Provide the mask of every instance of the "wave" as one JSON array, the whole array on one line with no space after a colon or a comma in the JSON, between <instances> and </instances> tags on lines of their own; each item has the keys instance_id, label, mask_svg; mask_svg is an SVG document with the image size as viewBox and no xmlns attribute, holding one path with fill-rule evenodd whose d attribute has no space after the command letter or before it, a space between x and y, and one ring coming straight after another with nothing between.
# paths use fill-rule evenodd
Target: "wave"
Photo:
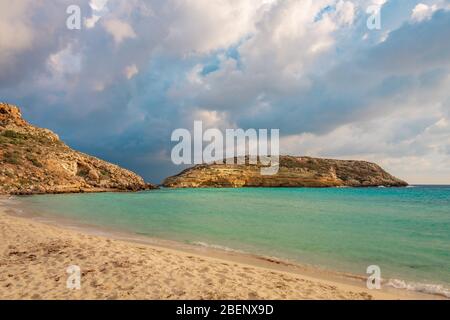
<instances>
[{"instance_id":1,"label":"wave","mask_svg":"<svg viewBox=\"0 0 450 320\"><path fill-rule=\"evenodd\" d=\"M443 296L443 297L450 298L450 290L442 285L434 284L430 284L414 282L410 282L398 279L389 279L387 282L383 281L383 286L390 287L397 289L419 292L420 293ZM243 254L251 254L251 253L240 250L230 248L225 246L213 244L209 244L204 242L193 242L190 244L197 246L219 250L236 253ZM286 260L282 260L276 257L269 257L265 256L257 255L258 256L265 259L269 259L269 261L282 261L286 263L286 264L290 264L290 262ZM359 276L351 274L344 274L345 276L362 280L366 280L366 276ZM342 275L343 273L337 272Z\"/></svg>"},{"instance_id":2,"label":"wave","mask_svg":"<svg viewBox=\"0 0 450 320\"><path fill-rule=\"evenodd\" d=\"M248 253L240 250L234 249L224 246L212 244L210 244L203 242L192 242L191 244L202 247L216 249L225 251L230 252L232 252L245 254Z\"/></svg>"},{"instance_id":3,"label":"wave","mask_svg":"<svg viewBox=\"0 0 450 320\"><path fill-rule=\"evenodd\" d=\"M442 285L434 284L430 284L415 282L410 282L398 279L390 279L383 284L385 286L403 290L413 291L421 293L443 296L443 297L450 298L450 290ZM193 245L225 251L243 254L250 254L247 252L230 248L225 246L205 243L206 242L192 242L191 244ZM283 261L287 263L289 262L275 257L270 257L260 256L261 258L265 258L276 261ZM364 279L366 278L353 275L345 274L351 278Z\"/></svg>"},{"instance_id":4,"label":"wave","mask_svg":"<svg viewBox=\"0 0 450 320\"><path fill-rule=\"evenodd\" d=\"M443 296L450 299L450 289L446 288L442 285L434 284L429 284L414 282L408 282L403 280L395 279L390 279L385 285L391 287L398 289L403 289L411 291L421 292L422 293L431 294Z\"/></svg>"},{"instance_id":5,"label":"wave","mask_svg":"<svg viewBox=\"0 0 450 320\"><path fill-rule=\"evenodd\" d=\"M0 198L0 206L5 209L14 214L15 215L20 215L18 216L24 215L25 211L20 207L18 206L19 202L17 200L14 196L10 196L6 197Z\"/></svg>"}]
</instances>

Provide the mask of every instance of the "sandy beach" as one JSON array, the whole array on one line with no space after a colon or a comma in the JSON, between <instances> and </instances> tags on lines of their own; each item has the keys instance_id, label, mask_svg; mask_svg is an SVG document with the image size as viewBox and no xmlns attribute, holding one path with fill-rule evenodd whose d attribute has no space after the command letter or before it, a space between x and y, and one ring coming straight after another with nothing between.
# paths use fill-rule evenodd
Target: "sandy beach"
<instances>
[{"instance_id":1,"label":"sandy beach","mask_svg":"<svg viewBox=\"0 0 450 320\"><path fill-rule=\"evenodd\" d=\"M300 267L296 268L284 266L278 262L236 256L212 250L181 250L134 241L126 241L105 235L95 235L90 232L37 221L30 218L13 216L0 202L0 299L417 299L431 299L437 297L393 289L373 290L366 289L362 280L352 282L316 272L307 272ZM73 264L81 268L81 290L67 289L66 283L68 276L66 269Z\"/></svg>"}]
</instances>

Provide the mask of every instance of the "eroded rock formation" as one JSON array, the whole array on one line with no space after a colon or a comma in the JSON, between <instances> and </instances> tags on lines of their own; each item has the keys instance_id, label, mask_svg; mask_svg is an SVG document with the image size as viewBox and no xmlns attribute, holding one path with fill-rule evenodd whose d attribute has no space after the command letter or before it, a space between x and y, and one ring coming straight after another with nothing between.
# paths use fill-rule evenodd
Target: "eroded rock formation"
<instances>
[{"instance_id":1,"label":"eroded rock formation","mask_svg":"<svg viewBox=\"0 0 450 320\"><path fill-rule=\"evenodd\" d=\"M364 161L322 159L307 157L281 156L279 170L276 175L261 175L261 165L234 165L220 164L198 165L166 179L163 184L165 187L176 188L221 187L344 187L374 187L379 186L394 187L407 186L407 183L389 174L376 164Z\"/></svg>"},{"instance_id":2,"label":"eroded rock formation","mask_svg":"<svg viewBox=\"0 0 450 320\"><path fill-rule=\"evenodd\" d=\"M11 104L0 103L0 193L15 194L58 193L112 191L135 191L154 188L154 185L146 184L142 178L134 173L107 162L72 149L62 142L56 134L49 130L36 127L28 123L23 119L19 108Z\"/></svg>"}]
</instances>

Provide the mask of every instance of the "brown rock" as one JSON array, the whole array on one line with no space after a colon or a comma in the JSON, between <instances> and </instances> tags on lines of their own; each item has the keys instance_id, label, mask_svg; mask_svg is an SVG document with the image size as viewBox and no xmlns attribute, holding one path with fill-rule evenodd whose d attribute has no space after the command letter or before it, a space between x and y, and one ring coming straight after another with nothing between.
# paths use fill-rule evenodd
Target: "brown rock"
<instances>
[{"instance_id":1,"label":"brown rock","mask_svg":"<svg viewBox=\"0 0 450 320\"><path fill-rule=\"evenodd\" d=\"M407 186L407 183L389 174L376 164L364 161L323 159L306 157L281 156L279 170L276 175L261 175L261 165L238 165L216 164L197 165L165 180L162 186L174 188L216 187L220 188L235 187L346 187L374 187L379 186L394 187Z\"/></svg>"},{"instance_id":2,"label":"brown rock","mask_svg":"<svg viewBox=\"0 0 450 320\"><path fill-rule=\"evenodd\" d=\"M49 130L32 126L23 119L19 108L10 104L0 103L0 193L16 194L87 192L112 191L135 191L151 189L156 187L146 183L141 177L132 172L94 157L75 151L63 143L56 134Z\"/></svg>"},{"instance_id":3,"label":"brown rock","mask_svg":"<svg viewBox=\"0 0 450 320\"><path fill-rule=\"evenodd\" d=\"M100 179L99 175L96 170L92 169L90 170L89 171L88 176L91 180L98 181Z\"/></svg>"},{"instance_id":4,"label":"brown rock","mask_svg":"<svg viewBox=\"0 0 450 320\"><path fill-rule=\"evenodd\" d=\"M21 114L20 109L13 105L8 104L0 102L0 125L4 126L10 123L12 123L19 126L24 125L26 125L26 122L22 119L22 115Z\"/></svg>"}]
</instances>

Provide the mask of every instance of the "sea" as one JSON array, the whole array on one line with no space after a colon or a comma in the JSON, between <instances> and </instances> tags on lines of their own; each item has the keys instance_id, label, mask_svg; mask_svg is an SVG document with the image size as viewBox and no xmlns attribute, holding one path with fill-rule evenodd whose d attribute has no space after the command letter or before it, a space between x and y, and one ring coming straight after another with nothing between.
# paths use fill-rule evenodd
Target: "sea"
<instances>
[{"instance_id":1,"label":"sea","mask_svg":"<svg viewBox=\"0 0 450 320\"><path fill-rule=\"evenodd\" d=\"M255 188L229 189L164 189L135 193L114 193L43 195L16 198L24 210L33 215L51 219L63 218L100 227L105 227L139 235L189 244L258 255L350 274L365 276L369 266L378 266L383 280L383 285L450 297L450 186L424 186L418 185L405 188Z\"/></svg>"}]
</instances>

